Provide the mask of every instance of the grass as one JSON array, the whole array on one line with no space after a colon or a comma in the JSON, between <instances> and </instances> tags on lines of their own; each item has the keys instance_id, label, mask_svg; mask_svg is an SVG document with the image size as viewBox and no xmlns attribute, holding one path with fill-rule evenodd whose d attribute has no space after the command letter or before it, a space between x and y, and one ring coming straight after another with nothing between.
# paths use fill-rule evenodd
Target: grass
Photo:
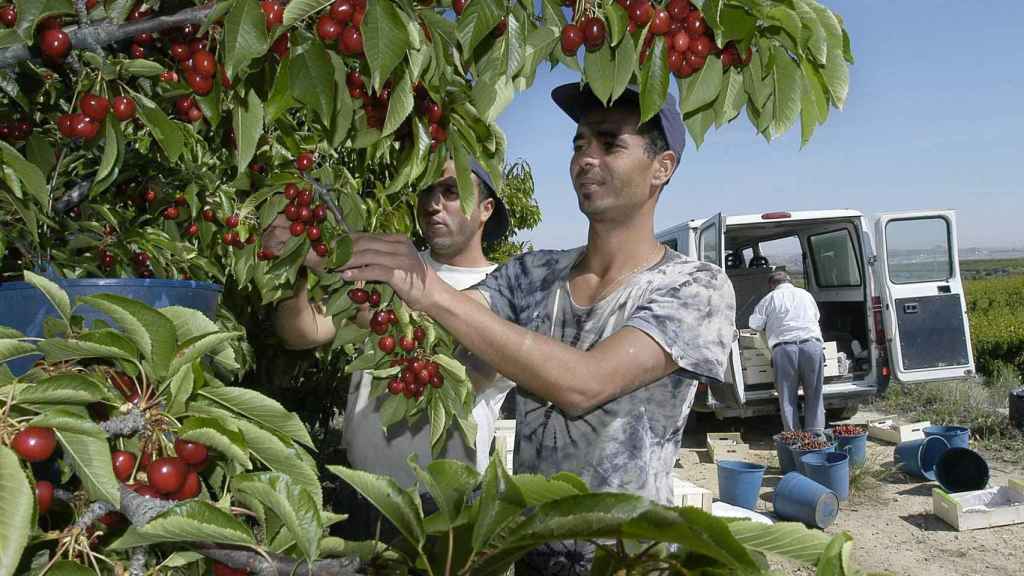
<instances>
[{"instance_id":1,"label":"grass","mask_svg":"<svg viewBox=\"0 0 1024 576\"><path fill-rule=\"evenodd\" d=\"M875 401L875 409L887 413L896 413L911 420L927 420L936 425L959 425L971 428L972 442L988 456L1016 464L1024 464L1024 433L1010 426L1007 413L1009 391L1021 386L1021 375L1009 366L999 365L992 376L973 380L962 380L906 385L894 385Z\"/></svg>"}]
</instances>

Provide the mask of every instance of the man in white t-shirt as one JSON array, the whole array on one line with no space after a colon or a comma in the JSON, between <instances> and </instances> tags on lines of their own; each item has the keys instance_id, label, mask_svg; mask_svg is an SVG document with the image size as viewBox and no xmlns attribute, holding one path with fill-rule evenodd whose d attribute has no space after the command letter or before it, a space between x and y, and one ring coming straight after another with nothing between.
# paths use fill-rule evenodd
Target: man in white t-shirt
<instances>
[{"instance_id":1,"label":"man in white t-shirt","mask_svg":"<svg viewBox=\"0 0 1024 576\"><path fill-rule=\"evenodd\" d=\"M440 180L418 194L416 216L429 249L420 256L446 283L459 290L475 285L496 268L483 253L483 243L501 240L508 233L509 221L507 209L497 194L489 174L475 160L470 163L477 200L472 214L467 217L462 211L453 161L448 160ZM352 378L344 420L342 437L350 465L357 469L391 477L405 489L418 481L407 462L409 454L416 454L420 465L424 466L432 460L429 421L425 418L411 428L403 422L396 423L385 432L381 423L379 408L383 398L370 399L372 376L357 371ZM513 384L500 376L492 379L493 372L468 353L460 356L470 373L478 387L473 413L477 428L475 448L467 446L460 431L453 428L439 457L460 460L474 465L482 472L486 468L501 404ZM305 276L300 276L293 297L279 303L275 316L275 330L289 349L307 349L330 343L335 335L333 320L323 314L323 308L309 302ZM393 530L369 503L353 491L344 494L339 511L349 514L341 535L347 539L360 540L376 537L379 523L381 539L387 541ZM287 220L275 221L267 235L274 235L278 226L287 234ZM311 254L305 264L315 269L322 265L322 260ZM264 244L272 248L272 241L265 237ZM279 229L275 234L287 241Z\"/></svg>"}]
</instances>

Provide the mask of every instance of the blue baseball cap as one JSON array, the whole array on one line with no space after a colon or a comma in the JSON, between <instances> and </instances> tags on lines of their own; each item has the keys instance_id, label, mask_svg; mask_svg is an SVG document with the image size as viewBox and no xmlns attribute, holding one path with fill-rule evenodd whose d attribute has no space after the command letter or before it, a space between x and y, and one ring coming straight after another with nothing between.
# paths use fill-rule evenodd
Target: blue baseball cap
<instances>
[{"instance_id":1,"label":"blue baseball cap","mask_svg":"<svg viewBox=\"0 0 1024 576\"><path fill-rule=\"evenodd\" d=\"M577 83L570 83L556 87L551 94L553 100L565 113L578 123L583 110L593 107L604 107L602 101L596 97L588 86ZM673 95L669 92L661 108L655 117L658 121L661 130L669 149L674 152L677 158L677 167L681 159L681 155L685 147L686 134L680 113ZM639 88L635 85L629 85L615 102L630 101L635 102L639 107Z\"/></svg>"}]
</instances>

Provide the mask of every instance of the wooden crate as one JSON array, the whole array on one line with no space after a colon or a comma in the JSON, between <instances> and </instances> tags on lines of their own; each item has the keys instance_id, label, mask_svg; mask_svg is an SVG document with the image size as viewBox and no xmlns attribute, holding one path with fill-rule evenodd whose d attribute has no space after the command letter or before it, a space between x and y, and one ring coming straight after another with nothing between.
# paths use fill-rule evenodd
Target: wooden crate
<instances>
[{"instance_id":1,"label":"wooden crate","mask_svg":"<svg viewBox=\"0 0 1024 576\"><path fill-rule=\"evenodd\" d=\"M681 478L682 469L674 469L672 474L673 496L673 502L675 506L690 506L700 508L709 513L711 512L712 500L712 493L708 490L695 485L692 483Z\"/></svg>"},{"instance_id":2,"label":"wooden crate","mask_svg":"<svg viewBox=\"0 0 1024 576\"><path fill-rule=\"evenodd\" d=\"M709 433L706 437L706 443L709 454L714 462L721 460L743 460L749 453L749 446L742 441L741 434L737 432L729 432L727 433Z\"/></svg>"},{"instance_id":3,"label":"wooden crate","mask_svg":"<svg viewBox=\"0 0 1024 576\"><path fill-rule=\"evenodd\" d=\"M929 421L916 422L912 423L901 423L896 415L870 420L868 421L868 431L869 437L889 442L898 444L906 441L924 438L924 428L931 425Z\"/></svg>"},{"instance_id":4,"label":"wooden crate","mask_svg":"<svg viewBox=\"0 0 1024 576\"><path fill-rule=\"evenodd\" d=\"M1006 486L978 491L949 494L939 488L933 488L933 513L941 518L959 531L1017 524L1024 524L1024 481L1011 479Z\"/></svg>"}]
</instances>

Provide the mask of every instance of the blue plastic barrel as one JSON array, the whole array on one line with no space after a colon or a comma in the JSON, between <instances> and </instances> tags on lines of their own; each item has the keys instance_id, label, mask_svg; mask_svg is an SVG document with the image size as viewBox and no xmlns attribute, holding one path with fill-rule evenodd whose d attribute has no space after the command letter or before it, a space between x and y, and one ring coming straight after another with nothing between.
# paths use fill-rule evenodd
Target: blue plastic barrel
<instances>
[{"instance_id":1,"label":"blue plastic barrel","mask_svg":"<svg viewBox=\"0 0 1024 576\"><path fill-rule=\"evenodd\" d=\"M775 442L776 450L781 471L783 475L796 470L796 463L791 448L781 440L781 436L777 434L773 438Z\"/></svg>"},{"instance_id":2,"label":"blue plastic barrel","mask_svg":"<svg viewBox=\"0 0 1024 576\"><path fill-rule=\"evenodd\" d=\"M765 469L765 465L741 461L724 460L717 463L719 494L720 500L733 505L753 510L755 509Z\"/></svg>"},{"instance_id":3,"label":"blue plastic barrel","mask_svg":"<svg viewBox=\"0 0 1024 576\"><path fill-rule=\"evenodd\" d=\"M946 440L949 447L969 448L969 441L970 429L965 427L957 426L928 426L923 429L925 437L938 436Z\"/></svg>"},{"instance_id":4,"label":"blue plastic barrel","mask_svg":"<svg viewBox=\"0 0 1024 576\"><path fill-rule=\"evenodd\" d=\"M51 278L67 292L73 305L78 297L101 293L111 293L139 300L155 308L178 306L199 310L212 320L216 316L222 286L208 282L156 279L73 279ZM42 292L27 282L0 283L0 325L13 328L30 337L43 337L43 321L49 316L58 316L56 310ZM27 372L39 356L18 359L6 364L16 376ZM83 306L75 312L84 317L87 326L92 320L101 319L112 324L111 318L88 306Z\"/></svg>"},{"instance_id":5,"label":"blue plastic barrel","mask_svg":"<svg viewBox=\"0 0 1024 576\"><path fill-rule=\"evenodd\" d=\"M803 466L802 459L804 455L815 453L821 453L834 452L837 444L833 443L825 448L801 450L795 447L791 448L796 466L796 470L806 476L806 472Z\"/></svg>"},{"instance_id":6,"label":"blue plastic barrel","mask_svg":"<svg viewBox=\"0 0 1024 576\"><path fill-rule=\"evenodd\" d=\"M804 455L801 459L805 474L809 478L835 492L840 501L847 501L849 494L849 456L844 452L815 452Z\"/></svg>"},{"instance_id":7,"label":"blue plastic barrel","mask_svg":"<svg viewBox=\"0 0 1024 576\"><path fill-rule=\"evenodd\" d=\"M827 487L796 472L792 472L785 475L775 489L773 504L775 514L784 519L800 521L805 524L824 529L833 523L838 515L839 503L837 495Z\"/></svg>"},{"instance_id":8,"label":"blue plastic barrel","mask_svg":"<svg viewBox=\"0 0 1024 576\"><path fill-rule=\"evenodd\" d=\"M984 458L976 452L967 448L951 447L942 454L935 467L935 476L944 490L949 493L954 493L981 490L987 487L990 475L989 468Z\"/></svg>"},{"instance_id":9,"label":"blue plastic barrel","mask_svg":"<svg viewBox=\"0 0 1024 576\"><path fill-rule=\"evenodd\" d=\"M849 467L860 467L866 462L866 448L867 432L854 436L836 436L836 451L846 453L849 457Z\"/></svg>"},{"instance_id":10,"label":"blue plastic barrel","mask_svg":"<svg viewBox=\"0 0 1024 576\"><path fill-rule=\"evenodd\" d=\"M910 440L897 445L894 451L894 461L898 467L908 474L923 477L929 480L935 480L935 467L943 453L949 449L948 443L942 436L928 436L921 439Z\"/></svg>"}]
</instances>

